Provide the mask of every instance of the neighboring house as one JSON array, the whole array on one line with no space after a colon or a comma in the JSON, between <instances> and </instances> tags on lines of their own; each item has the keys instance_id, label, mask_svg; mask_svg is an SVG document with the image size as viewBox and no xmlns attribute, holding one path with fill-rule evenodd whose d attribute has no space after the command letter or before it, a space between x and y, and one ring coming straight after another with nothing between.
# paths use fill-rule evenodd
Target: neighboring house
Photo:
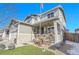
<instances>
[{"instance_id":1,"label":"neighboring house","mask_svg":"<svg viewBox=\"0 0 79 59\"><path fill-rule=\"evenodd\" d=\"M2 40L3 30L0 30L0 42Z\"/></svg>"},{"instance_id":2,"label":"neighboring house","mask_svg":"<svg viewBox=\"0 0 79 59\"><path fill-rule=\"evenodd\" d=\"M4 40L8 40L9 36L9 28L7 26L3 31L2 39Z\"/></svg>"},{"instance_id":3,"label":"neighboring house","mask_svg":"<svg viewBox=\"0 0 79 59\"><path fill-rule=\"evenodd\" d=\"M65 30L66 26L66 21L63 8L60 6L58 6L54 8L43 13L37 15L33 15L27 16L24 22L16 20L15 19L11 21L10 25L9 26L9 32L8 30L9 34L9 40L13 40L15 42L13 43L19 44L26 43L30 42L28 43L33 42L33 39L35 39L39 36L50 36L48 37L53 36L50 43L52 45L60 43L63 41L63 35L65 34L63 34Z\"/></svg>"},{"instance_id":4,"label":"neighboring house","mask_svg":"<svg viewBox=\"0 0 79 59\"><path fill-rule=\"evenodd\" d=\"M79 28L77 28L76 30L75 28L75 33L79 33Z\"/></svg>"},{"instance_id":5,"label":"neighboring house","mask_svg":"<svg viewBox=\"0 0 79 59\"><path fill-rule=\"evenodd\" d=\"M3 31L4 30L0 30L0 37L2 37Z\"/></svg>"}]
</instances>

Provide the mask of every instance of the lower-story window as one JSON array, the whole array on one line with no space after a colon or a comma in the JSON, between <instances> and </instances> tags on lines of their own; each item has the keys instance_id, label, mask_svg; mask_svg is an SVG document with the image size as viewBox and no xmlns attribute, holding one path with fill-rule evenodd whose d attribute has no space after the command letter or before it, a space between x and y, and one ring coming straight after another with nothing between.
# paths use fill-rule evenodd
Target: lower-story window
<instances>
[{"instance_id":1,"label":"lower-story window","mask_svg":"<svg viewBox=\"0 0 79 59\"><path fill-rule=\"evenodd\" d=\"M33 29L35 34L39 34L39 27L34 27Z\"/></svg>"},{"instance_id":2,"label":"lower-story window","mask_svg":"<svg viewBox=\"0 0 79 59\"><path fill-rule=\"evenodd\" d=\"M44 34L44 27L42 27L41 30L41 34Z\"/></svg>"},{"instance_id":3,"label":"lower-story window","mask_svg":"<svg viewBox=\"0 0 79 59\"><path fill-rule=\"evenodd\" d=\"M48 33L50 33L51 32L49 27L48 29Z\"/></svg>"},{"instance_id":4,"label":"lower-story window","mask_svg":"<svg viewBox=\"0 0 79 59\"><path fill-rule=\"evenodd\" d=\"M54 27L49 27L48 29L48 33L54 33Z\"/></svg>"}]
</instances>

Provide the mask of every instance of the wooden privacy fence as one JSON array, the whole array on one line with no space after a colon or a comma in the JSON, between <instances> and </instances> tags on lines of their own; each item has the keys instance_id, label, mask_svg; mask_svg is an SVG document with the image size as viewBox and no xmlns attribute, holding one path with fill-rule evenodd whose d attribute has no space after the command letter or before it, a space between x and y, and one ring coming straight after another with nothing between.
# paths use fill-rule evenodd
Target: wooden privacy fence
<instances>
[{"instance_id":1,"label":"wooden privacy fence","mask_svg":"<svg viewBox=\"0 0 79 59\"><path fill-rule=\"evenodd\" d=\"M78 33L74 33L64 32L64 39L67 40L75 42L79 42L79 34Z\"/></svg>"}]
</instances>

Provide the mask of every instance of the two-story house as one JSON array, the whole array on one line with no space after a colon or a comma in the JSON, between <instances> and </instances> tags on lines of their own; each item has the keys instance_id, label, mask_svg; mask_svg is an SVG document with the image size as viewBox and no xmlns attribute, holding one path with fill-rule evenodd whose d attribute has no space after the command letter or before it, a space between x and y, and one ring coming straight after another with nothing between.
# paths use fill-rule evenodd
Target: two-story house
<instances>
[{"instance_id":1,"label":"two-story house","mask_svg":"<svg viewBox=\"0 0 79 59\"><path fill-rule=\"evenodd\" d=\"M54 8L45 12L38 15L33 15L27 18L26 17L25 23L29 23L29 24L33 25L34 34L37 35L42 35L40 36L45 35L45 36L48 35L50 36L50 33L53 37L51 40L51 44L56 44L63 41L63 31L65 30L66 26L66 21L63 8L60 6L58 6Z\"/></svg>"},{"instance_id":2,"label":"two-story house","mask_svg":"<svg viewBox=\"0 0 79 59\"><path fill-rule=\"evenodd\" d=\"M24 21L24 22L16 20L15 19L11 21L9 28L9 40L15 40L13 41L17 44L21 44L24 43L33 42L33 39L35 39L40 36L49 37L49 39L51 35L52 37L53 38L49 41L51 41L50 44L53 45L59 43L61 43L63 40L63 31L65 30L66 26L66 21L63 8L60 6L58 6L54 8L45 12L40 14L27 16L25 20ZM47 37L46 39L48 39Z\"/></svg>"}]
</instances>

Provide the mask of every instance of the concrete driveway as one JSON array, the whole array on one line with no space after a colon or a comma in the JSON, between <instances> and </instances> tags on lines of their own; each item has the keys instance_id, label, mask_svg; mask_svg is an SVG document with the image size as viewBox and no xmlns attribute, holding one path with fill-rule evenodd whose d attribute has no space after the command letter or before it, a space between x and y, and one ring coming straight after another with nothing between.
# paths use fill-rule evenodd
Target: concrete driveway
<instances>
[{"instance_id":1,"label":"concrete driveway","mask_svg":"<svg viewBox=\"0 0 79 59\"><path fill-rule=\"evenodd\" d=\"M52 46L48 48L53 49L57 49L62 52L68 55L79 55L79 43L77 43L70 41L66 40L64 44L60 45L60 47Z\"/></svg>"},{"instance_id":2,"label":"concrete driveway","mask_svg":"<svg viewBox=\"0 0 79 59\"><path fill-rule=\"evenodd\" d=\"M71 55L79 55L79 43L72 42L70 41L66 41L66 44L72 45L72 48L68 50L67 49L67 53L69 53Z\"/></svg>"}]
</instances>

